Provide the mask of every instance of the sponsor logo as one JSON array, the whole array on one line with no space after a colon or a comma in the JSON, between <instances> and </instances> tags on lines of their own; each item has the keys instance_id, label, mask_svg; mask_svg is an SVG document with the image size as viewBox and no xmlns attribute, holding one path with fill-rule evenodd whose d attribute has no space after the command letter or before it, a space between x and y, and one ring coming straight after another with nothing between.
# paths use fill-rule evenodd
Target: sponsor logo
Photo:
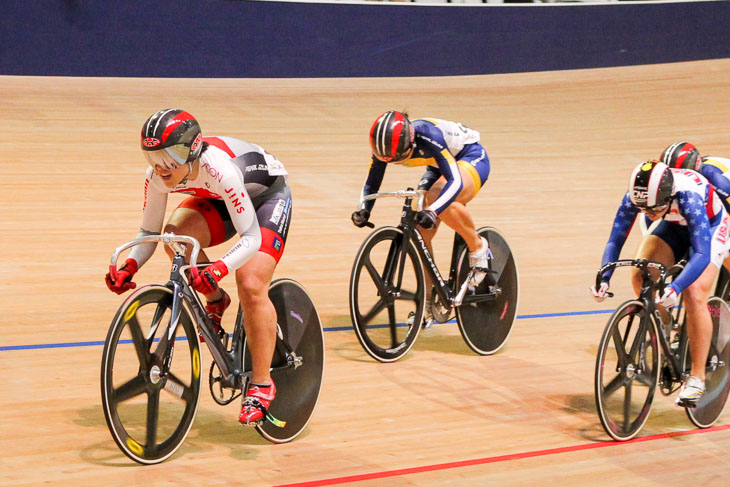
<instances>
[{"instance_id":1,"label":"sponsor logo","mask_svg":"<svg viewBox=\"0 0 730 487\"><path fill-rule=\"evenodd\" d=\"M202 165L202 167L211 177L215 179L220 183L222 182L222 174L216 169L212 167L207 162ZM210 187L207 182L206 181L206 186Z\"/></svg>"},{"instance_id":2,"label":"sponsor logo","mask_svg":"<svg viewBox=\"0 0 730 487\"><path fill-rule=\"evenodd\" d=\"M725 244L727 243L728 234L727 219L725 219L718 229L716 236L716 240L724 245Z\"/></svg>"},{"instance_id":3,"label":"sponsor logo","mask_svg":"<svg viewBox=\"0 0 730 487\"><path fill-rule=\"evenodd\" d=\"M191 146L191 152L194 152L199 146L202 140L202 135L203 134L199 133L194 141Z\"/></svg>"},{"instance_id":4,"label":"sponsor logo","mask_svg":"<svg viewBox=\"0 0 730 487\"><path fill-rule=\"evenodd\" d=\"M444 148L441 144L433 140L428 137L419 134L420 137L425 140L429 142L433 145L437 147L438 149L443 150Z\"/></svg>"},{"instance_id":5,"label":"sponsor logo","mask_svg":"<svg viewBox=\"0 0 730 487\"><path fill-rule=\"evenodd\" d=\"M268 171L268 166L265 164L253 164L245 167L247 168L245 170L247 173L259 170L262 171Z\"/></svg>"},{"instance_id":6,"label":"sponsor logo","mask_svg":"<svg viewBox=\"0 0 730 487\"><path fill-rule=\"evenodd\" d=\"M296 319L302 324L303 324L303 320L300 315L295 312L292 309L290 312L290 316L291 316Z\"/></svg>"},{"instance_id":7,"label":"sponsor logo","mask_svg":"<svg viewBox=\"0 0 730 487\"><path fill-rule=\"evenodd\" d=\"M240 196L235 192L233 188L228 189L224 190L227 195L229 200L233 205L235 209L238 214L243 213L244 209L243 203L246 197L245 193L241 192Z\"/></svg>"},{"instance_id":8,"label":"sponsor logo","mask_svg":"<svg viewBox=\"0 0 730 487\"><path fill-rule=\"evenodd\" d=\"M649 162L646 162L641 168L642 171L649 171L653 168L653 164Z\"/></svg>"},{"instance_id":9,"label":"sponsor logo","mask_svg":"<svg viewBox=\"0 0 730 487\"><path fill-rule=\"evenodd\" d=\"M278 252L280 251L282 243L280 239L277 237L275 237L272 243L272 247Z\"/></svg>"},{"instance_id":10,"label":"sponsor logo","mask_svg":"<svg viewBox=\"0 0 730 487\"><path fill-rule=\"evenodd\" d=\"M437 280L442 287L446 285L445 284L431 255L427 247L425 242L419 232L414 232L421 246L423 251L423 255L425 255Z\"/></svg>"},{"instance_id":11,"label":"sponsor logo","mask_svg":"<svg viewBox=\"0 0 730 487\"><path fill-rule=\"evenodd\" d=\"M272 215L269 221L275 224L278 224L280 220L285 207L286 203L283 199L279 199L272 213Z\"/></svg>"},{"instance_id":12,"label":"sponsor logo","mask_svg":"<svg viewBox=\"0 0 730 487\"><path fill-rule=\"evenodd\" d=\"M213 274L218 277L222 277L222 272L221 274L220 270L216 269L214 271L213 269Z\"/></svg>"},{"instance_id":13,"label":"sponsor logo","mask_svg":"<svg viewBox=\"0 0 730 487\"><path fill-rule=\"evenodd\" d=\"M155 147L161 144L161 142L159 139L152 137L148 137L142 140L142 142L145 147Z\"/></svg>"},{"instance_id":14,"label":"sponsor logo","mask_svg":"<svg viewBox=\"0 0 730 487\"><path fill-rule=\"evenodd\" d=\"M148 196L149 179L147 179L145 180L144 189L144 194L143 213L146 208L146 207Z\"/></svg>"},{"instance_id":15,"label":"sponsor logo","mask_svg":"<svg viewBox=\"0 0 730 487\"><path fill-rule=\"evenodd\" d=\"M633 201L638 202L643 202L647 201L648 197L648 189L644 188L634 188L632 191L632 195L631 197Z\"/></svg>"},{"instance_id":16,"label":"sponsor logo","mask_svg":"<svg viewBox=\"0 0 730 487\"><path fill-rule=\"evenodd\" d=\"M178 384L171 381L172 380L167 380L164 386L165 389L169 391L175 395L179 397L182 397L184 392L184 387Z\"/></svg>"}]
</instances>

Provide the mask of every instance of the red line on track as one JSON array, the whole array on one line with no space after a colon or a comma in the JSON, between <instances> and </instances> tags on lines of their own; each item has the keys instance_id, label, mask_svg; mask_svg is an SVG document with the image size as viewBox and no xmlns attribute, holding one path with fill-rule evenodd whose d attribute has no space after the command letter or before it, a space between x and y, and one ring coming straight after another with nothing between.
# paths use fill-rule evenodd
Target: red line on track
<instances>
[{"instance_id":1,"label":"red line on track","mask_svg":"<svg viewBox=\"0 0 730 487\"><path fill-rule=\"evenodd\" d=\"M344 484L353 482L416 474L425 472L443 470L529 458L546 456L579 451L610 447L622 446L631 444L670 438L721 431L730 429L730 424L703 429L694 429L647 436L624 442L598 442L548 449L467 460L399 469L326 479L279 485L275 487L315 487Z\"/></svg>"}]
</instances>

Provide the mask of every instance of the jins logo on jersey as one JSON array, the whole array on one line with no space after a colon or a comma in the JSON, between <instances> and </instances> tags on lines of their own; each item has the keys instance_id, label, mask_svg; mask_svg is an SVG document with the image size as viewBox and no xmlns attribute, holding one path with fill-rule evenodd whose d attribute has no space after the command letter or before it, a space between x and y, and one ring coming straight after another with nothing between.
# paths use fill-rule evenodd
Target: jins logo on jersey
<instances>
[{"instance_id":1,"label":"jins logo on jersey","mask_svg":"<svg viewBox=\"0 0 730 487\"><path fill-rule=\"evenodd\" d=\"M245 198L245 194L242 192L239 200L239 196L235 192L233 188L228 189L224 190L233 206L235 207L237 213L241 214L244 210L243 201Z\"/></svg>"}]
</instances>

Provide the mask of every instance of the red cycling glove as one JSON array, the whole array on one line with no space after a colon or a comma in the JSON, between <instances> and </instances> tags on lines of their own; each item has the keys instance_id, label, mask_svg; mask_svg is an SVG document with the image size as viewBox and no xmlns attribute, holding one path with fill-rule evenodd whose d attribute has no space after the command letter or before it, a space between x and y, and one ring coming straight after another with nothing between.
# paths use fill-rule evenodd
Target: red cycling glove
<instances>
[{"instance_id":1,"label":"red cycling glove","mask_svg":"<svg viewBox=\"0 0 730 487\"><path fill-rule=\"evenodd\" d=\"M197 291L205 295L210 294L217 290L219 281L229 273L228 269L226 265L222 260L218 260L205 268L202 272L198 273L196 268L193 272L193 276L192 287Z\"/></svg>"},{"instance_id":2,"label":"red cycling glove","mask_svg":"<svg viewBox=\"0 0 730 487\"><path fill-rule=\"evenodd\" d=\"M110 266L110 272L106 274L106 278L105 278L107 286L110 290L120 295L127 291L127 290L136 288L136 283L132 282L132 278L138 270L138 264L135 259L128 258L120 269L116 269L114 266Z\"/></svg>"}]
</instances>

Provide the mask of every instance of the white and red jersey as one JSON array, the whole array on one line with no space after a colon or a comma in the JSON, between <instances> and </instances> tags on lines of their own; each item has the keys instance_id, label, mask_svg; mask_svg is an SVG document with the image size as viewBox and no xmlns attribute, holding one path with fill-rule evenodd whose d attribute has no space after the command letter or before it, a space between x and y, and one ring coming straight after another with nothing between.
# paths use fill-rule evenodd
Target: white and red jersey
<instances>
[{"instance_id":1,"label":"white and red jersey","mask_svg":"<svg viewBox=\"0 0 730 487\"><path fill-rule=\"evenodd\" d=\"M287 172L282 163L259 146L230 137L205 137L208 147L200 156L198 172L196 179L187 178L173 188L167 187L151 166L147 169L144 190L145 194L140 234L159 234L162 230L169 193L180 193L224 201L234 227L240 238L222 258L230 272L237 269L258 251L262 239L255 208L256 201L267 196L274 187L284 185ZM129 256L135 259L141 267L154 253L155 244L135 246Z\"/></svg>"}]
</instances>

